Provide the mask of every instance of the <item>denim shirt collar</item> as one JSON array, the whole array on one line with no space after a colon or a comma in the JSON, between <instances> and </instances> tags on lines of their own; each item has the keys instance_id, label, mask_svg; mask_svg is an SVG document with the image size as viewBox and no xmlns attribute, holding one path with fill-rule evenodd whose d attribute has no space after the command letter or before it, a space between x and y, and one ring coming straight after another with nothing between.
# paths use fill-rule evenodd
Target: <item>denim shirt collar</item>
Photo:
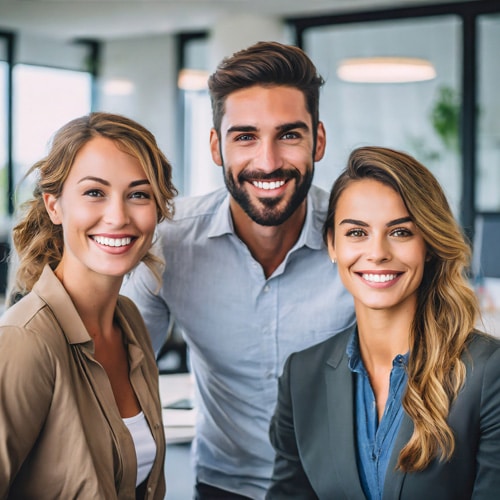
<instances>
[{"instance_id":1,"label":"denim shirt collar","mask_svg":"<svg viewBox=\"0 0 500 500\"><path fill-rule=\"evenodd\" d=\"M367 373L362 360L359 343L358 329L356 327L353 331L347 344L346 349L346 353L348 357L348 366L351 371L359 373ZM409 351L404 354L398 354L393 361L393 367L400 366L408 367Z\"/></svg>"}]
</instances>

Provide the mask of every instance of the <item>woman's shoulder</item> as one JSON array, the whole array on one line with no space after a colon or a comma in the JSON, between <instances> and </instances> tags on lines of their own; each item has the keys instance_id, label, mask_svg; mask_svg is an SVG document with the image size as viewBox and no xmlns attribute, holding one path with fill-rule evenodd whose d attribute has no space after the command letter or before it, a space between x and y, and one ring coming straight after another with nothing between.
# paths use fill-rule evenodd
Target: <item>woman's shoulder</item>
<instances>
[{"instance_id":1,"label":"woman's shoulder","mask_svg":"<svg viewBox=\"0 0 500 500\"><path fill-rule=\"evenodd\" d=\"M289 358L293 358L293 362L301 364L304 363L311 365L328 360L334 365L338 364L346 352L347 344L357 325L353 325L345 330L317 344L311 346L303 350L293 353Z\"/></svg>"},{"instance_id":2,"label":"woman's shoulder","mask_svg":"<svg viewBox=\"0 0 500 500\"><path fill-rule=\"evenodd\" d=\"M491 335L481 331L476 330L470 334L466 347L466 352L470 352L472 355L481 356L488 356L500 351L500 338Z\"/></svg>"},{"instance_id":3,"label":"woman's shoulder","mask_svg":"<svg viewBox=\"0 0 500 500\"><path fill-rule=\"evenodd\" d=\"M9 326L23 326L29 323L43 308L45 304L37 295L31 292L20 299L6 309L0 318L0 327Z\"/></svg>"},{"instance_id":4,"label":"woman's shoulder","mask_svg":"<svg viewBox=\"0 0 500 500\"><path fill-rule=\"evenodd\" d=\"M47 311L44 303L34 294L29 294L21 300L7 309L0 320L0 364L2 368L1 372L5 375L5 370L14 373L20 370L24 373L36 374L35 377L41 377L42 371L53 375L56 353L61 351L61 336L53 326L53 321ZM25 371L28 367L29 371Z\"/></svg>"}]
</instances>

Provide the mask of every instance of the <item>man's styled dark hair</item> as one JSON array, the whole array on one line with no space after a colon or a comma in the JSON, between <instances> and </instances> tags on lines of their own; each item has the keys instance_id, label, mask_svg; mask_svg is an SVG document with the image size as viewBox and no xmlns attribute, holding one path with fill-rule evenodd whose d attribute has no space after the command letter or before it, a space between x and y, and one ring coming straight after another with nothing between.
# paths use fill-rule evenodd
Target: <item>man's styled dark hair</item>
<instances>
[{"instance_id":1,"label":"man's styled dark hair","mask_svg":"<svg viewBox=\"0 0 500 500\"><path fill-rule=\"evenodd\" d=\"M315 138L319 117L319 90L324 82L323 78L319 75L315 66L305 52L296 46L286 45L276 42L259 42L226 58L221 62L214 73L209 77L208 85L211 98L213 118L213 126L220 138L221 121L225 111L225 102L228 95L235 91L256 85L269 86L276 86L281 85L296 88L304 94L307 109L312 118L313 133Z\"/></svg>"}]
</instances>

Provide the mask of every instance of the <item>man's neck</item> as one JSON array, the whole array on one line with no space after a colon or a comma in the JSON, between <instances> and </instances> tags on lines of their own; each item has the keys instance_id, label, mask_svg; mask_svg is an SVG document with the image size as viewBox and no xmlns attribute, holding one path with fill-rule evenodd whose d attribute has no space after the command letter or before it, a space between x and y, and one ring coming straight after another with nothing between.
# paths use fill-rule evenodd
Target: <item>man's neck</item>
<instances>
[{"instance_id":1,"label":"man's neck","mask_svg":"<svg viewBox=\"0 0 500 500\"><path fill-rule=\"evenodd\" d=\"M282 224L275 226L264 226L256 223L243 211L239 205L231 203L231 212L236 233L241 240L248 248L254 258L262 267L266 278L272 275L277 268L283 261L287 254L297 241L301 232L305 220L306 212L306 200L305 200L290 217Z\"/></svg>"}]
</instances>

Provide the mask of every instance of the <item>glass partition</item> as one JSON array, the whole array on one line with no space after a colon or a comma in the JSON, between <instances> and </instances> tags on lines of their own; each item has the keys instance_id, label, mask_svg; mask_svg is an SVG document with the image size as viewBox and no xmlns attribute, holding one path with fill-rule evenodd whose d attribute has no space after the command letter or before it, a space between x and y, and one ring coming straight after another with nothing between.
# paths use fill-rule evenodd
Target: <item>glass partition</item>
<instances>
[{"instance_id":1,"label":"glass partition","mask_svg":"<svg viewBox=\"0 0 500 500\"><path fill-rule=\"evenodd\" d=\"M500 45L500 14L487 16L481 16L478 20L478 94L479 98L478 109L477 157L476 198L476 209L480 212L491 211L500 212L500 96L498 92L498 84L500 77L500 65L498 61L498 49Z\"/></svg>"},{"instance_id":2,"label":"glass partition","mask_svg":"<svg viewBox=\"0 0 500 500\"><path fill-rule=\"evenodd\" d=\"M183 190L182 195L195 195L204 194L224 184L221 170L214 165L210 155L209 140L209 135L212 124L212 116L210 99L207 86L207 79L209 75L208 67L208 38L202 37L186 41L184 49L184 66L181 71L185 78L182 82L179 78L179 84L182 94L184 114L184 167Z\"/></svg>"},{"instance_id":3,"label":"glass partition","mask_svg":"<svg viewBox=\"0 0 500 500\"><path fill-rule=\"evenodd\" d=\"M28 182L19 183L33 163L42 158L47 151L47 146L52 135L58 128L71 119L88 113L91 108L91 75L86 72L20 64L14 67L13 79L15 91L13 104L14 108L14 122L13 126L14 138L13 146L14 168L14 185L17 205L31 195L32 185Z\"/></svg>"},{"instance_id":4,"label":"glass partition","mask_svg":"<svg viewBox=\"0 0 500 500\"><path fill-rule=\"evenodd\" d=\"M0 210L0 225L3 225L2 221L7 217L8 208L7 199L8 188L7 165L8 158L7 143L7 112L8 94L7 90L8 82L8 63L0 59L0 191L1 195ZM2 41L0 37L0 47L2 43Z\"/></svg>"},{"instance_id":5,"label":"glass partition","mask_svg":"<svg viewBox=\"0 0 500 500\"><path fill-rule=\"evenodd\" d=\"M321 95L320 118L325 124L328 142L325 158L316 166L315 183L329 190L332 182L344 166L349 152L355 147L365 145L378 145L403 150L413 155L431 169L443 185L455 214L459 212L462 176L459 148L459 123L461 68L461 21L457 16L448 15L438 17L344 24L310 28L304 32L304 48L312 58L326 82ZM432 64L436 77L423 81L362 83L342 80L337 73L342 61L380 57L417 59Z\"/></svg>"}]
</instances>

